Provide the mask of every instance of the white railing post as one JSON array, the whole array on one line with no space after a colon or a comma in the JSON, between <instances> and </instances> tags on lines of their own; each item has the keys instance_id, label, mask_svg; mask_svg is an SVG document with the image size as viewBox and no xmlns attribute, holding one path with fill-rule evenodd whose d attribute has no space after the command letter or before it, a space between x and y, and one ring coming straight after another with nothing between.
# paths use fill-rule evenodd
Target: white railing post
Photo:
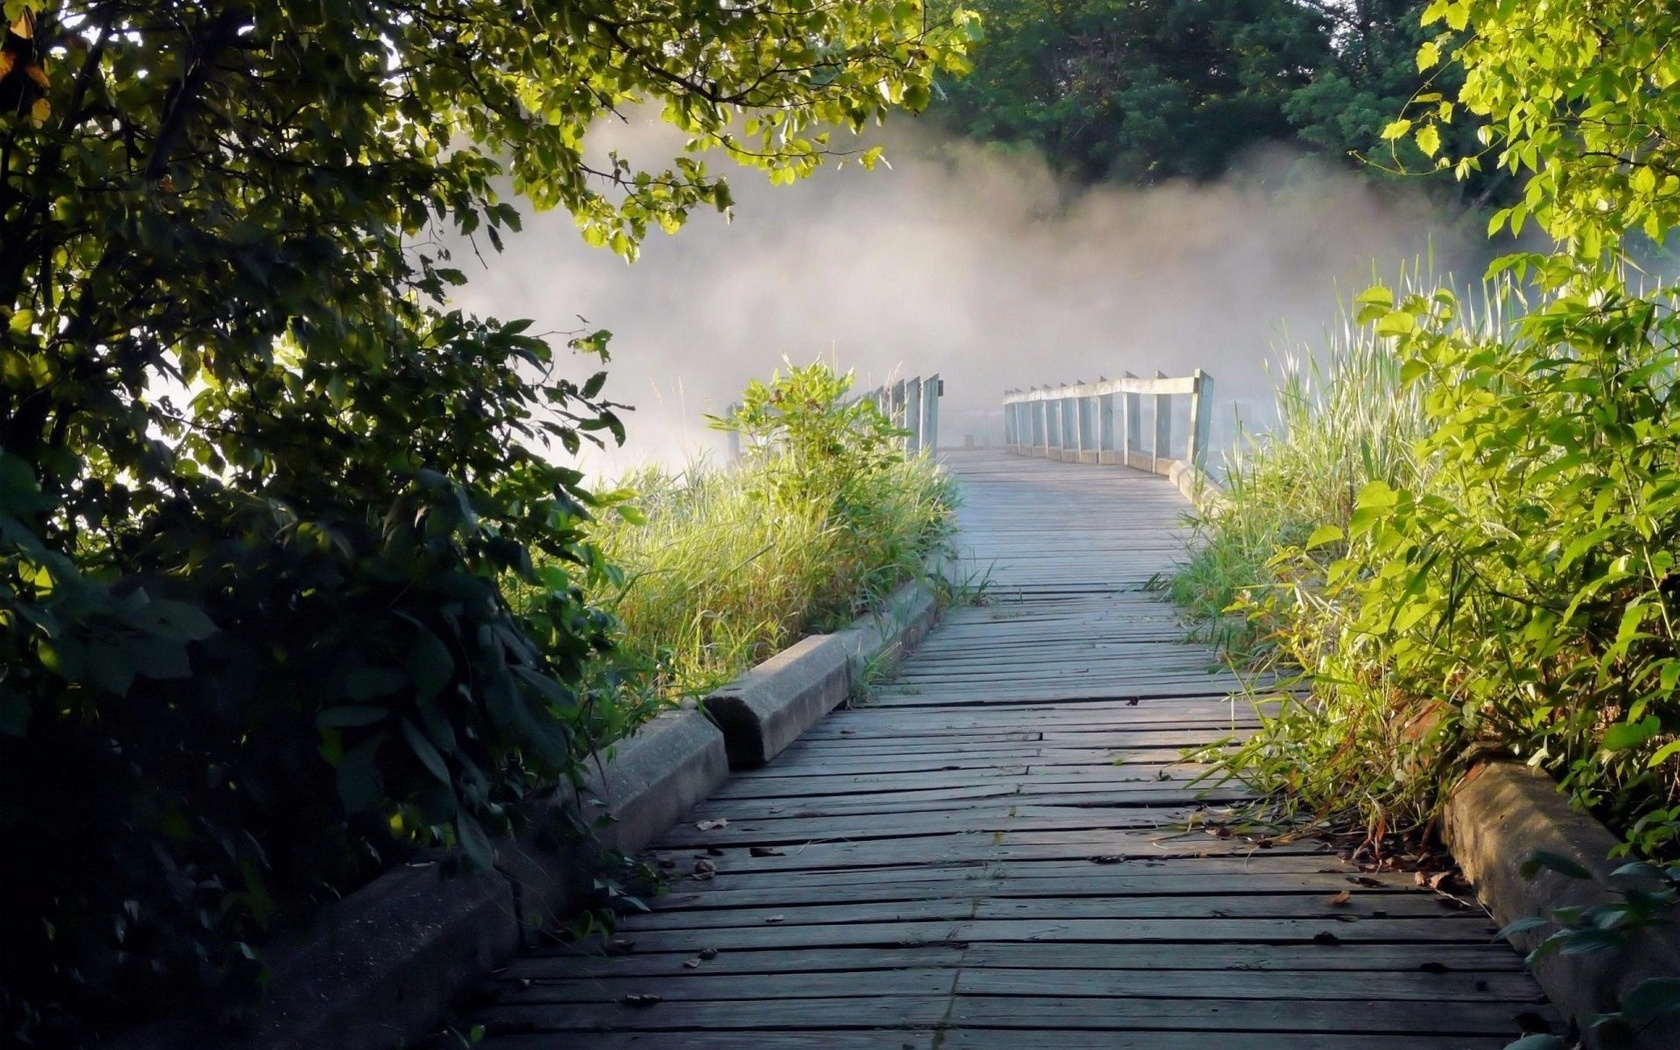
<instances>
[{"instance_id":1,"label":"white railing post","mask_svg":"<svg viewBox=\"0 0 1680 1050\"><path fill-rule=\"evenodd\" d=\"M1210 375L1199 368L1193 371L1193 388L1190 405L1189 441L1187 461L1198 469L1203 469L1210 438L1211 410L1214 382Z\"/></svg>"},{"instance_id":2,"label":"white railing post","mask_svg":"<svg viewBox=\"0 0 1680 1050\"><path fill-rule=\"evenodd\" d=\"M1173 397L1190 397L1186 462L1202 468L1209 449L1214 387L1212 377L1200 368L1188 376L1170 377L1159 370L1152 379L1143 379L1128 371L1115 381L1100 377L1095 384L1084 382L1006 391L1003 402L1005 443L1018 453L1065 462L1120 465L1167 474L1172 466ZM1142 445L1142 397L1152 398L1153 420L1150 446Z\"/></svg>"},{"instance_id":3,"label":"white railing post","mask_svg":"<svg viewBox=\"0 0 1680 1050\"><path fill-rule=\"evenodd\" d=\"M1115 395L1111 393L1097 396L1097 437L1098 455L1097 462L1101 464L1114 462L1117 443L1115 438L1114 421ZM1099 377L1099 384L1107 382L1103 377Z\"/></svg>"},{"instance_id":4,"label":"white railing post","mask_svg":"<svg viewBox=\"0 0 1680 1050\"><path fill-rule=\"evenodd\" d=\"M939 442L938 424L939 420L939 400L943 393L943 379L937 373L923 380L923 401L922 414L923 448L931 453L937 453Z\"/></svg>"},{"instance_id":5,"label":"white railing post","mask_svg":"<svg viewBox=\"0 0 1680 1050\"><path fill-rule=\"evenodd\" d=\"M1085 381L1077 380L1070 402L1073 409L1072 430L1074 462L1083 462L1084 448L1084 398L1078 394L1078 388L1083 387Z\"/></svg>"},{"instance_id":6,"label":"white railing post","mask_svg":"<svg viewBox=\"0 0 1680 1050\"><path fill-rule=\"evenodd\" d=\"M1159 472L1161 462L1165 455L1170 455L1171 435L1171 405L1170 396L1157 393L1154 397L1154 435L1151 456L1154 461L1150 469ZM1157 370L1156 379L1167 379L1165 372Z\"/></svg>"},{"instance_id":7,"label":"white railing post","mask_svg":"<svg viewBox=\"0 0 1680 1050\"><path fill-rule=\"evenodd\" d=\"M922 411L921 382L920 377L912 377L904 381L904 421L903 426L907 433L904 439L906 453L911 456L918 454L922 447Z\"/></svg>"},{"instance_id":8,"label":"white railing post","mask_svg":"<svg viewBox=\"0 0 1680 1050\"><path fill-rule=\"evenodd\" d=\"M1141 447L1141 397L1136 391L1129 391L1124 394L1124 429L1125 437L1124 454L1121 460L1123 465L1133 466L1133 457ZM1125 371L1124 377L1133 379L1137 378L1131 371Z\"/></svg>"}]
</instances>

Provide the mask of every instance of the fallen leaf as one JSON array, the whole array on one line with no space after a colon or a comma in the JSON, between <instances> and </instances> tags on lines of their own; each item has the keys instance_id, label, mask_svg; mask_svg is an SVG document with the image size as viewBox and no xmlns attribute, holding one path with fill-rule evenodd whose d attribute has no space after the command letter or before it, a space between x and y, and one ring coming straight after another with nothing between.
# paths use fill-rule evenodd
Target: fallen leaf
<instances>
[{"instance_id":1,"label":"fallen leaf","mask_svg":"<svg viewBox=\"0 0 1680 1050\"><path fill-rule=\"evenodd\" d=\"M1428 882L1426 874L1420 870L1414 873L1414 882L1416 886L1421 887L1427 886Z\"/></svg>"},{"instance_id":2,"label":"fallen leaf","mask_svg":"<svg viewBox=\"0 0 1680 1050\"><path fill-rule=\"evenodd\" d=\"M1328 899L1328 904L1335 906L1341 906L1346 905L1350 902L1351 894L1349 890L1343 890Z\"/></svg>"},{"instance_id":3,"label":"fallen leaf","mask_svg":"<svg viewBox=\"0 0 1680 1050\"><path fill-rule=\"evenodd\" d=\"M1141 698L1135 697L1127 699L1127 706L1138 706Z\"/></svg>"},{"instance_id":4,"label":"fallen leaf","mask_svg":"<svg viewBox=\"0 0 1680 1050\"><path fill-rule=\"evenodd\" d=\"M669 858L661 858L656 862L659 868L667 870L675 868L676 864L676 860Z\"/></svg>"},{"instance_id":5,"label":"fallen leaf","mask_svg":"<svg viewBox=\"0 0 1680 1050\"><path fill-rule=\"evenodd\" d=\"M705 858L697 858L693 866L694 873L711 872L715 872L716 868L713 862Z\"/></svg>"},{"instance_id":6,"label":"fallen leaf","mask_svg":"<svg viewBox=\"0 0 1680 1050\"><path fill-rule=\"evenodd\" d=\"M622 1005L630 1007L646 1007L662 1002L662 996L654 993L627 993L619 1000Z\"/></svg>"},{"instance_id":7,"label":"fallen leaf","mask_svg":"<svg viewBox=\"0 0 1680 1050\"><path fill-rule=\"evenodd\" d=\"M785 916L781 914L768 916L765 920L766 923L780 923L785 921Z\"/></svg>"},{"instance_id":8,"label":"fallen leaf","mask_svg":"<svg viewBox=\"0 0 1680 1050\"><path fill-rule=\"evenodd\" d=\"M1442 884L1448 880L1451 876L1453 872L1449 871L1443 871L1431 877L1428 882L1429 887L1434 890L1440 890Z\"/></svg>"},{"instance_id":9,"label":"fallen leaf","mask_svg":"<svg viewBox=\"0 0 1680 1050\"><path fill-rule=\"evenodd\" d=\"M711 960L716 958L719 953L719 949L712 947L708 947L699 951L698 956L704 960Z\"/></svg>"},{"instance_id":10,"label":"fallen leaf","mask_svg":"<svg viewBox=\"0 0 1680 1050\"><path fill-rule=\"evenodd\" d=\"M855 732L855 730L849 729L840 730L841 735L853 735Z\"/></svg>"},{"instance_id":11,"label":"fallen leaf","mask_svg":"<svg viewBox=\"0 0 1680 1050\"><path fill-rule=\"evenodd\" d=\"M697 957L684 960L683 967L691 969L698 969L701 965L701 959Z\"/></svg>"},{"instance_id":12,"label":"fallen leaf","mask_svg":"<svg viewBox=\"0 0 1680 1050\"><path fill-rule=\"evenodd\" d=\"M1349 876L1348 881L1357 885L1374 888L1380 888L1385 884L1380 880L1366 876Z\"/></svg>"},{"instance_id":13,"label":"fallen leaf","mask_svg":"<svg viewBox=\"0 0 1680 1050\"><path fill-rule=\"evenodd\" d=\"M751 856L758 857L786 856L783 852L772 847L760 846L752 846L749 851Z\"/></svg>"},{"instance_id":14,"label":"fallen leaf","mask_svg":"<svg viewBox=\"0 0 1680 1050\"><path fill-rule=\"evenodd\" d=\"M1312 940L1316 943L1326 945L1340 944L1340 938L1332 932L1326 931L1321 931L1313 935Z\"/></svg>"},{"instance_id":15,"label":"fallen leaf","mask_svg":"<svg viewBox=\"0 0 1680 1050\"><path fill-rule=\"evenodd\" d=\"M607 940L604 951L609 955L625 955L634 951L635 942L628 938L617 937Z\"/></svg>"},{"instance_id":16,"label":"fallen leaf","mask_svg":"<svg viewBox=\"0 0 1680 1050\"><path fill-rule=\"evenodd\" d=\"M725 855L725 851L723 849L716 847L708 847L706 851L707 855L713 857L721 857Z\"/></svg>"},{"instance_id":17,"label":"fallen leaf","mask_svg":"<svg viewBox=\"0 0 1680 1050\"><path fill-rule=\"evenodd\" d=\"M728 827L729 823L728 819L724 818L719 818L714 820L704 820L697 822L696 826L697 830L704 831L708 831Z\"/></svg>"},{"instance_id":18,"label":"fallen leaf","mask_svg":"<svg viewBox=\"0 0 1680 1050\"><path fill-rule=\"evenodd\" d=\"M1428 961L1419 965L1418 969L1421 971L1436 974L1442 974L1450 972L1450 967L1437 961Z\"/></svg>"},{"instance_id":19,"label":"fallen leaf","mask_svg":"<svg viewBox=\"0 0 1680 1050\"><path fill-rule=\"evenodd\" d=\"M1091 863L1098 864L1111 864L1122 863L1125 858L1118 855L1094 855L1088 858Z\"/></svg>"}]
</instances>

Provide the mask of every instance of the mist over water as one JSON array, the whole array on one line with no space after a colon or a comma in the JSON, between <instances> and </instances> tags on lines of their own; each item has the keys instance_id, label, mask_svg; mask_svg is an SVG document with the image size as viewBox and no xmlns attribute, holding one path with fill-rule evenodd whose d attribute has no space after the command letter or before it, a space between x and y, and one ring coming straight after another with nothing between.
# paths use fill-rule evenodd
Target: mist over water
<instances>
[{"instance_id":1,"label":"mist over water","mask_svg":"<svg viewBox=\"0 0 1680 1050\"><path fill-rule=\"evenodd\" d=\"M696 214L678 235L651 234L634 266L582 242L568 213L526 214L525 229L481 270L467 248L455 255L470 279L455 304L479 315L536 318L535 332L604 327L614 332L607 396L631 405L624 448L585 456L586 470L611 475L651 460L672 463L723 449L722 436L706 429L702 414L721 412L751 377L767 378L786 356L798 364L820 356L857 373L861 390L895 377L938 372L946 379L940 431L943 444L998 443L1002 437L1000 398L1006 388L1204 368L1217 379L1216 441L1240 408L1245 424L1265 425L1271 400L1264 365L1286 331L1295 342L1310 341L1336 317L1338 286L1344 299L1410 259L1432 252L1437 270L1477 270L1485 242L1414 189L1385 187L1278 155L1256 157L1236 179L1213 187L1069 190L1037 159L942 140L925 124L910 122L885 136L892 169L825 168L799 185L774 187L755 171L728 172L736 201L732 223L711 212ZM670 133L648 121L603 128L605 140L634 159L657 164ZM569 370L585 376L594 362L578 359Z\"/></svg>"}]
</instances>

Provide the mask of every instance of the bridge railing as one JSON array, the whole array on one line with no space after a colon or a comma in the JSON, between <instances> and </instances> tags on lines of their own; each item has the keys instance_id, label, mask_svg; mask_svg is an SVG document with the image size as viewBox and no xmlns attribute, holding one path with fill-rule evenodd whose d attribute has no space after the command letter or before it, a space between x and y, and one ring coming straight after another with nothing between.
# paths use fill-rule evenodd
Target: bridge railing
<instances>
[{"instance_id":1,"label":"bridge railing","mask_svg":"<svg viewBox=\"0 0 1680 1050\"><path fill-rule=\"evenodd\" d=\"M943 381L936 373L928 377L915 376L878 387L857 396L853 401L868 401L907 433L904 442L906 452L912 456L923 450L933 452L938 446L939 400L943 393Z\"/></svg>"},{"instance_id":2,"label":"bridge railing","mask_svg":"<svg viewBox=\"0 0 1680 1050\"><path fill-rule=\"evenodd\" d=\"M936 373L928 377L915 376L878 387L846 400L846 404L868 401L907 433L903 440L906 453L913 456L924 450L931 452L938 448L939 400L944 394L942 378ZM727 431L730 460L738 459L741 454L741 439L739 431ZM728 405L725 416L732 416L741 406L740 401Z\"/></svg>"},{"instance_id":3,"label":"bridge railing","mask_svg":"<svg viewBox=\"0 0 1680 1050\"><path fill-rule=\"evenodd\" d=\"M1189 431L1185 461L1202 470L1209 441L1213 378L1199 368L1191 376L1143 378L1127 373L1119 379L1006 392L1004 396L1005 443L1012 452L1067 462L1125 465L1162 474L1172 474L1172 397L1189 397ZM1153 428L1144 443L1142 398L1151 396Z\"/></svg>"}]
</instances>

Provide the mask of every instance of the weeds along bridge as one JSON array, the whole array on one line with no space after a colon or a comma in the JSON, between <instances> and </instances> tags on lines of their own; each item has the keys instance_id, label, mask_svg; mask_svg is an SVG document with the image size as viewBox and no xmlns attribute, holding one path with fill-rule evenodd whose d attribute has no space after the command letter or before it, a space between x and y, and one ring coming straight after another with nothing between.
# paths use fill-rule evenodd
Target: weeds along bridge
<instances>
[{"instance_id":1,"label":"weeds along bridge","mask_svg":"<svg viewBox=\"0 0 1680 1050\"><path fill-rule=\"evenodd\" d=\"M1180 752L1253 728L1255 717L1213 651L1188 642L1175 610L1147 590L1183 547L1185 499L1169 478L1168 429L1146 451L1137 440L1138 406L1151 381L1137 387L1009 396L1007 433L1018 451L943 451L962 488L958 574L987 580L982 604L957 606L871 698L828 715L766 766L737 773L655 842L651 854L674 874L668 892L621 924L619 955L565 945L527 953L496 978L480 1015L492 1050L657 1047L727 1050L992 1048L1062 1050L1347 1050L1502 1047L1529 1025L1559 1021L1482 911L1418 886L1414 874L1359 870L1325 845L1211 831L1205 820L1242 796L1233 786L1204 790ZM1085 465L1117 459L1149 468Z\"/></svg>"}]
</instances>

